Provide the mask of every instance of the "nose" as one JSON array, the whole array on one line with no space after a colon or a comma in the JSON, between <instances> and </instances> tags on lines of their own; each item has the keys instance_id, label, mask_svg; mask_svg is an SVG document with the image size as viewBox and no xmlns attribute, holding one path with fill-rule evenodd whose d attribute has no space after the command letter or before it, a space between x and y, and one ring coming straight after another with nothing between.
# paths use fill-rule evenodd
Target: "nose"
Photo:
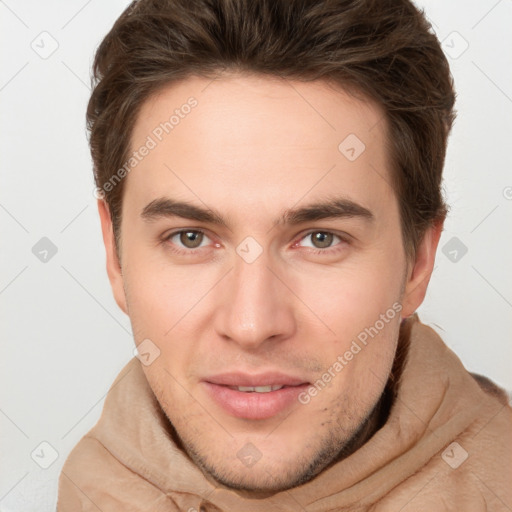
<instances>
[{"instance_id":1,"label":"nose","mask_svg":"<svg viewBox=\"0 0 512 512\"><path fill-rule=\"evenodd\" d=\"M246 350L254 351L269 343L275 343L290 337L295 333L296 323L293 310L293 295L285 284L286 276L270 266L270 259L264 251L255 262L249 263L237 255L235 257L234 267L223 282L222 290L217 298L219 301L216 306L215 327L218 334L225 339L238 344Z\"/></svg>"}]
</instances>

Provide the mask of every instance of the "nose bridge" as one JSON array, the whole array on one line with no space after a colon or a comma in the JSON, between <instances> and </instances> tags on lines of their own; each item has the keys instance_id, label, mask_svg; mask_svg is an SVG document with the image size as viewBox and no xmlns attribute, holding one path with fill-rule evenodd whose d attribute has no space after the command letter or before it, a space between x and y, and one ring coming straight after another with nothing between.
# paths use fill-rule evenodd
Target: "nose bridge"
<instances>
[{"instance_id":1,"label":"nose bridge","mask_svg":"<svg viewBox=\"0 0 512 512\"><path fill-rule=\"evenodd\" d=\"M286 337L292 334L294 329L294 323L290 301L286 297L286 290L276 277L271 269L271 259L267 252L262 252L255 260L245 259L243 255L236 254L233 269L230 273L226 282L221 304L217 306L217 317L216 321L218 333L247 348L255 348L270 338Z\"/></svg>"}]
</instances>

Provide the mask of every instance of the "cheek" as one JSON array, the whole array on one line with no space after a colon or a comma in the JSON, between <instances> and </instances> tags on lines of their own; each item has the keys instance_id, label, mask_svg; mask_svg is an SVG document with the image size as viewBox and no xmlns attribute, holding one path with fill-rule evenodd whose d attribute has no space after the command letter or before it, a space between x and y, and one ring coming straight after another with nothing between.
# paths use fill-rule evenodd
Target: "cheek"
<instances>
[{"instance_id":1,"label":"cheek","mask_svg":"<svg viewBox=\"0 0 512 512\"><path fill-rule=\"evenodd\" d=\"M189 368L197 352L197 331L199 324L211 318L205 310L209 299L208 295L218 279L210 269L195 270L189 266L171 266L141 254L137 259L133 254L124 275L126 294L133 333L136 345L149 338L157 347L160 355L147 371L159 382L168 379L166 372L156 377L157 368L163 366L174 375L182 375L183 369ZM172 385L172 380L166 386Z\"/></svg>"},{"instance_id":2,"label":"cheek","mask_svg":"<svg viewBox=\"0 0 512 512\"><path fill-rule=\"evenodd\" d=\"M130 318L139 325L146 326L155 335L162 336L170 334L175 325L193 309L213 285L208 283L213 280L204 272L196 271L187 266L172 266L161 259L156 260L149 255L139 254L134 254L126 266L127 270L124 275L126 294L130 312Z\"/></svg>"},{"instance_id":3,"label":"cheek","mask_svg":"<svg viewBox=\"0 0 512 512\"><path fill-rule=\"evenodd\" d=\"M361 330L372 325L395 304L400 300L403 271L401 265L382 255L375 255L349 261L335 269L325 270L293 277L294 287L297 291L297 295L303 299L306 306L334 332L337 339L342 340L349 340L356 336Z\"/></svg>"}]
</instances>

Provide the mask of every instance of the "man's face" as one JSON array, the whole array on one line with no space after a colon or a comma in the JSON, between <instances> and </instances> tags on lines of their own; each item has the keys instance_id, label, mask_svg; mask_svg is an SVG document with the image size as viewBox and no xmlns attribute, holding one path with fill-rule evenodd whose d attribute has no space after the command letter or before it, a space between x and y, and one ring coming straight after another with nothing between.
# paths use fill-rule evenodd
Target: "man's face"
<instances>
[{"instance_id":1,"label":"man's face","mask_svg":"<svg viewBox=\"0 0 512 512\"><path fill-rule=\"evenodd\" d=\"M132 136L132 151L145 145L153 146L126 178L121 225L121 273L116 271L112 249L109 256L109 273L118 303L130 316L136 345L144 341L156 360L143 368L150 385L189 454L205 472L227 486L264 491L288 488L309 479L331 463L355 434L381 396L393 362L401 317L412 313L418 304L406 296L415 284L404 253L397 198L392 190L382 111L371 103L360 101L321 82L302 83L243 75L214 80L194 78L172 85L143 105ZM178 202L206 210L212 218L194 216L193 211L171 205ZM178 109L179 120L167 134L160 126ZM198 102L191 108L181 108L191 96ZM338 201L328 215L322 205ZM104 230L110 229L103 214Z\"/></svg>"}]
</instances>

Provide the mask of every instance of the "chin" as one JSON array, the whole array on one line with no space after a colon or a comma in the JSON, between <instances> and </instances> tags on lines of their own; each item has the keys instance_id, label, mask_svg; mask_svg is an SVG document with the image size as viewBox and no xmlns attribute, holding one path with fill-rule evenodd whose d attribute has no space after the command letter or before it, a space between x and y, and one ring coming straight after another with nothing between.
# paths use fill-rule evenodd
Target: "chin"
<instances>
[{"instance_id":1,"label":"chin","mask_svg":"<svg viewBox=\"0 0 512 512\"><path fill-rule=\"evenodd\" d=\"M260 440L254 440L254 444L247 442L245 435L243 441L235 439L223 445L202 444L200 440L182 439L182 445L189 456L205 475L226 487L248 493L252 496L270 494L291 489L309 481L336 460L346 447L346 440L335 439L331 434L326 438L318 440L316 446L306 442L298 450L299 442L293 443L293 447L286 447L286 439ZM247 445L252 445L250 452L260 459L250 461L247 466L243 463L241 454ZM255 444L260 447L262 451L256 451Z\"/></svg>"},{"instance_id":2,"label":"chin","mask_svg":"<svg viewBox=\"0 0 512 512\"><path fill-rule=\"evenodd\" d=\"M264 466L260 460L252 467L241 469L238 462L230 466L211 464L209 459L190 454L196 464L205 474L226 487L245 492L252 495L268 495L293 488L312 479L322 469L319 469L313 474L304 462L292 464L293 472L289 465L283 466L282 462L268 461Z\"/></svg>"}]
</instances>

